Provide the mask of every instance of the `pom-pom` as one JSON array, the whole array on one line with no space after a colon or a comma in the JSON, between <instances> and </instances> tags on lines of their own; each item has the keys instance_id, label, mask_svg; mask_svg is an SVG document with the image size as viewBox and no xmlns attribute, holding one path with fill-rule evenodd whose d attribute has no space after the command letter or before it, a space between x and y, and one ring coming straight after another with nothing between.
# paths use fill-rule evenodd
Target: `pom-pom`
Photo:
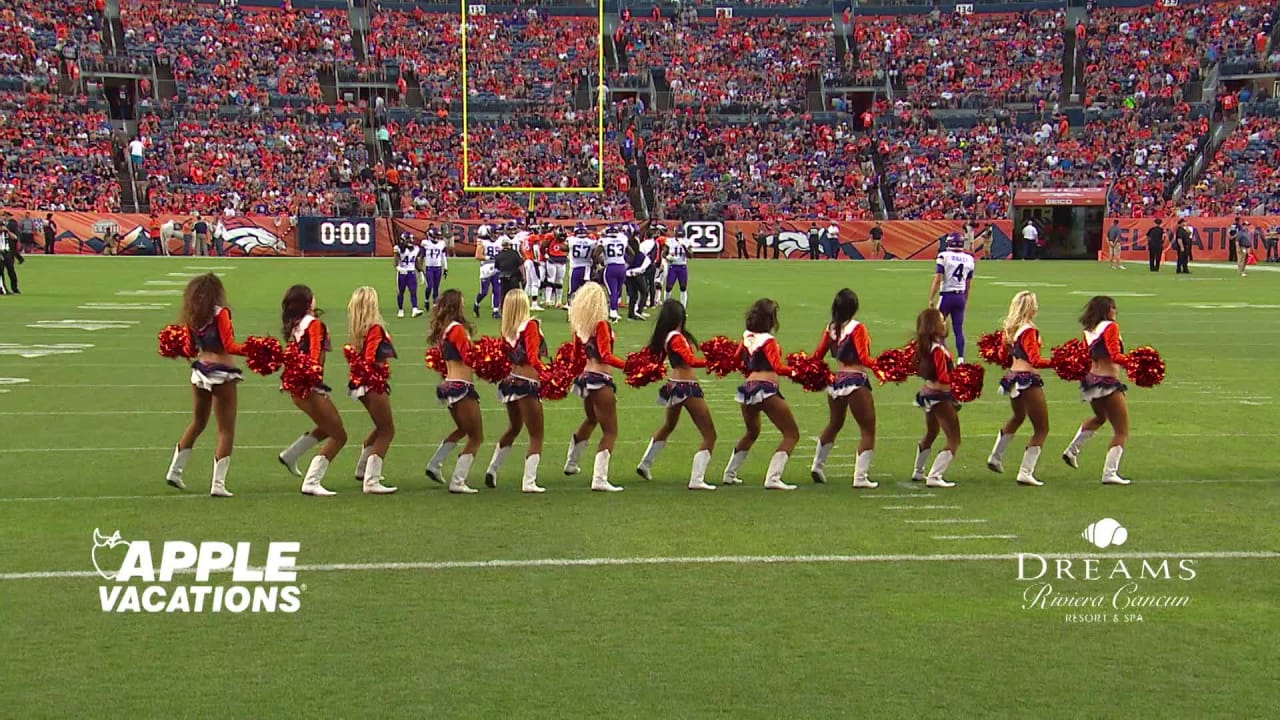
<instances>
[{"instance_id":1,"label":"pom-pom","mask_svg":"<svg viewBox=\"0 0 1280 720\"><path fill-rule=\"evenodd\" d=\"M503 339L494 337L484 336L473 344L467 360L469 365L475 372L477 376L490 383L497 383L511 373L511 363L507 355L507 344Z\"/></svg>"},{"instance_id":2,"label":"pom-pom","mask_svg":"<svg viewBox=\"0 0 1280 720\"><path fill-rule=\"evenodd\" d=\"M1155 349L1149 346L1141 346L1129 352L1126 364L1126 371L1129 378L1139 387L1148 388L1156 386L1163 381L1166 369L1165 364L1160 355Z\"/></svg>"},{"instance_id":3,"label":"pom-pom","mask_svg":"<svg viewBox=\"0 0 1280 720\"><path fill-rule=\"evenodd\" d=\"M582 373L585 369L587 359L584 345L576 342L564 342L557 350L552 361L553 365L559 363L562 367L566 368L571 379Z\"/></svg>"},{"instance_id":4,"label":"pom-pom","mask_svg":"<svg viewBox=\"0 0 1280 720\"><path fill-rule=\"evenodd\" d=\"M427 368L437 372L443 376L447 374L447 365L438 346L432 346L425 351L424 356L424 362Z\"/></svg>"},{"instance_id":5,"label":"pom-pom","mask_svg":"<svg viewBox=\"0 0 1280 720\"><path fill-rule=\"evenodd\" d=\"M1091 360L1088 347L1079 338L1074 338L1062 344L1053 348L1051 352L1051 364L1060 378L1072 382L1077 382L1083 379L1091 367Z\"/></svg>"},{"instance_id":6,"label":"pom-pom","mask_svg":"<svg viewBox=\"0 0 1280 720\"><path fill-rule=\"evenodd\" d=\"M957 366L952 370L950 386L952 395L958 402L965 403L978 399L982 394L985 370L981 365L974 363L964 363Z\"/></svg>"},{"instance_id":7,"label":"pom-pom","mask_svg":"<svg viewBox=\"0 0 1280 720\"><path fill-rule=\"evenodd\" d=\"M283 360L283 350L279 342L276 338L268 336L250 336L243 342L243 350L247 367L255 373L265 376L271 375L281 368Z\"/></svg>"},{"instance_id":8,"label":"pom-pom","mask_svg":"<svg viewBox=\"0 0 1280 720\"><path fill-rule=\"evenodd\" d=\"M786 358L786 362L791 368L791 380L799 384L805 391L816 392L825 390L834 380L834 375L826 363L801 351L789 354Z\"/></svg>"},{"instance_id":9,"label":"pom-pom","mask_svg":"<svg viewBox=\"0 0 1280 720\"><path fill-rule=\"evenodd\" d=\"M874 370L882 385L887 382L900 383L917 372L914 354L914 340L901 348L894 348L885 350L874 359Z\"/></svg>"},{"instance_id":10,"label":"pom-pom","mask_svg":"<svg viewBox=\"0 0 1280 720\"><path fill-rule=\"evenodd\" d=\"M343 351L349 365L349 381L354 386L364 386L369 393L378 394L384 394L388 391L389 367L382 363L370 363L364 357L362 352L350 345L344 345Z\"/></svg>"},{"instance_id":11,"label":"pom-pom","mask_svg":"<svg viewBox=\"0 0 1280 720\"><path fill-rule=\"evenodd\" d=\"M197 355L189 328L183 325L172 324L165 327L158 334L158 351L161 356L172 359L181 358L191 358Z\"/></svg>"},{"instance_id":12,"label":"pom-pom","mask_svg":"<svg viewBox=\"0 0 1280 720\"><path fill-rule=\"evenodd\" d=\"M717 336L701 343L699 347L706 359L707 363L706 367L707 371L719 377L725 377L733 373L741 371L743 367L739 343L724 336Z\"/></svg>"},{"instance_id":13,"label":"pom-pom","mask_svg":"<svg viewBox=\"0 0 1280 720\"><path fill-rule=\"evenodd\" d=\"M306 398L323 379L324 368L318 363L312 361L310 357L300 352L296 345L291 345L282 352L283 364L283 371L281 377L281 385L283 390L300 399Z\"/></svg>"},{"instance_id":14,"label":"pom-pom","mask_svg":"<svg viewBox=\"0 0 1280 720\"><path fill-rule=\"evenodd\" d=\"M1002 330L982 335L978 338L977 345L979 349L979 354L984 362L1006 369L1012 366L1012 357L1008 347L1004 341L1004 336Z\"/></svg>"},{"instance_id":15,"label":"pom-pom","mask_svg":"<svg viewBox=\"0 0 1280 720\"><path fill-rule=\"evenodd\" d=\"M641 350L627 354L625 361L624 370L627 385L634 387L642 387L665 378L666 374L666 367L661 357L652 353L648 347Z\"/></svg>"},{"instance_id":16,"label":"pom-pom","mask_svg":"<svg viewBox=\"0 0 1280 720\"><path fill-rule=\"evenodd\" d=\"M563 362L558 358L546 367L540 375L540 399L554 401L563 399L569 394L577 373L573 372L572 367L567 360Z\"/></svg>"}]
</instances>

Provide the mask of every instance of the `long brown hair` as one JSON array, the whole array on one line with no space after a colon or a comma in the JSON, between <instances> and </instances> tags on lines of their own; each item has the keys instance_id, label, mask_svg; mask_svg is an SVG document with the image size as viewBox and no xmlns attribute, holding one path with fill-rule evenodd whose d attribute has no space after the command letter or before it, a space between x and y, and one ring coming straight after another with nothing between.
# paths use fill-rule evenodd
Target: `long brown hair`
<instances>
[{"instance_id":1,"label":"long brown hair","mask_svg":"<svg viewBox=\"0 0 1280 720\"><path fill-rule=\"evenodd\" d=\"M1114 299L1108 296L1095 296L1088 301L1079 319L1081 326L1085 329L1092 329L1102 322L1109 319L1108 314L1117 307Z\"/></svg>"},{"instance_id":2,"label":"long brown hair","mask_svg":"<svg viewBox=\"0 0 1280 720\"><path fill-rule=\"evenodd\" d=\"M918 366L931 359L933 342L946 336L946 327L942 314L936 308L926 308L917 315L915 337L915 359Z\"/></svg>"},{"instance_id":3,"label":"long brown hair","mask_svg":"<svg viewBox=\"0 0 1280 720\"><path fill-rule=\"evenodd\" d=\"M745 317L745 329L750 332L757 333L773 333L779 326L778 315L779 305L771 299L763 298L752 304Z\"/></svg>"},{"instance_id":4,"label":"long brown hair","mask_svg":"<svg viewBox=\"0 0 1280 720\"><path fill-rule=\"evenodd\" d=\"M198 329L203 327L213 320L216 307L221 306L225 307L227 303L225 289L221 280L211 272L191 278L185 289L179 322L189 328Z\"/></svg>"},{"instance_id":5,"label":"long brown hair","mask_svg":"<svg viewBox=\"0 0 1280 720\"><path fill-rule=\"evenodd\" d=\"M456 289L448 289L442 293L433 309L428 337L428 344L434 346L442 339L446 329L451 323L456 322L462 324L470 336L473 328L465 316L462 293Z\"/></svg>"},{"instance_id":6,"label":"long brown hair","mask_svg":"<svg viewBox=\"0 0 1280 720\"><path fill-rule=\"evenodd\" d=\"M288 342L300 321L311 311L311 307L314 297L312 290L306 285L297 284L292 286L287 290L281 303L282 315L282 335L284 340ZM313 314L317 317L322 315L323 311L316 309Z\"/></svg>"}]
</instances>

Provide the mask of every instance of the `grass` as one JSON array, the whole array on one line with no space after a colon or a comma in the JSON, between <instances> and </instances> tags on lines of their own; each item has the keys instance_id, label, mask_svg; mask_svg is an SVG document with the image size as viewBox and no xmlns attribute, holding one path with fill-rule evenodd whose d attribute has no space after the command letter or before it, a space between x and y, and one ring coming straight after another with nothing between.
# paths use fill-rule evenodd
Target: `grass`
<instances>
[{"instance_id":1,"label":"grass","mask_svg":"<svg viewBox=\"0 0 1280 720\"><path fill-rule=\"evenodd\" d=\"M242 384L231 501L204 497L213 433L202 438L187 471L187 496L163 486L163 468L190 409L186 367L155 356L155 332L177 314L177 296L116 293L173 290L197 267L223 267L240 336L276 330L279 298L290 282L310 283L340 338L347 295L358 284L393 290L389 262L339 259L247 260L32 258L24 268L24 296L0 298L0 379L0 415L0 704L10 716L355 717L1091 717L1159 714L1169 718L1272 717L1280 699L1274 678L1277 580L1276 403L1270 384L1280 327L1274 320L1280 275L1261 269L1242 280L1224 267L1199 266L1190 278L1086 263L981 263L969 311L969 340L996 328L1010 295L1025 286L1040 293L1042 333L1052 345L1078 333L1074 318L1090 293L1116 294L1126 341L1157 346L1169 364L1168 380L1156 390L1130 390L1133 433L1123 465L1132 487L1100 486L1104 438L1094 439L1074 472L1055 457L1085 413L1072 386L1046 376L1053 430L1038 474L1047 486L1028 490L984 468L993 433L1009 412L989 369L985 396L961 412L965 442L949 475L958 488L927 491L906 481L922 417L911 404L915 384L878 387L877 492L849 490L856 431L850 422L829 462L831 485L813 486L807 467L827 410L821 397L785 387L805 438L787 470L795 493L768 493L759 487L775 436L768 428L742 473L748 485L700 494L683 489L697 433L683 424L645 484L630 473L660 417L652 388L619 390L624 431L612 467L621 495L591 494L585 477L560 476L564 446L582 411L574 399L549 404L541 498L518 493L519 462L508 460L498 490L454 497L422 478L422 463L449 426L434 398L435 376L421 367L425 322L394 318L392 296L382 298L402 358L392 366L398 433L385 468L399 495L365 498L350 477L356 453L348 446L329 475L335 499L303 498L274 455L308 426L270 379L251 376ZM301 570L302 608L296 615L103 614L96 577L15 578L14 573L88 570L93 529L149 540L299 541L301 565L418 563L411 569ZM690 329L701 337L739 332L745 306L762 294L781 300L783 349L813 349L832 293L846 284L858 290L876 350L903 343L928 291L929 264L715 262L694 263ZM1088 554L1108 572L1121 552L1136 575L1139 558L1196 556L1194 581L1136 579L1142 593L1186 595L1188 607L1109 612L1106 624L1066 622L1067 609L1024 609L1015 553ZM720 435L710 479L716 480L740 428L732 378L706 382ZM703 558L700 562L593 566L423 567L432 562L582 558ZM1079 537L1086 525L1106 516L1119 519L1130 532L1124 548L1095 549ZM1111 594L1124 583L1120 578L1052 583L1059 594ZM497 438L504 420L491 387L481 386L488 438ZM370 426L358 404L337 398L353 439ZM617 329L620 349L642 345L651 326L624 322ZM15 346L89 344L74 353L23 358ZM544 324L552 348L569 336L560 314L548 311ZM79 330L39 321L123 320L115 329ZM474 293L475 268L461 260L448 283ZM329 357L330 381L339 386L345 368L340 356ZM90 303L153 303L164 307L140 311ZM493 335L497 323L485 317L477 329ZM972 534L1016 537L939 540Z\"/></svg>"}]
</instances>

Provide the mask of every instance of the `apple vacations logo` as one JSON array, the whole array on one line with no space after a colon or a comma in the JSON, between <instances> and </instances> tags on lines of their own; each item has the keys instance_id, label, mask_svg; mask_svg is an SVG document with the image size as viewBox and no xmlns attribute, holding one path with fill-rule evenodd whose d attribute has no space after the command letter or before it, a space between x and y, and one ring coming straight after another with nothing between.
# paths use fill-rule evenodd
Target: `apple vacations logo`
<instances>
[{"instance_id":1,"label":"apple vacations logo","mask_svg":"<svg viewBox=\"0 0 1280 720\"><path fill-rule=\"evenodd\" d=\"M270 542L260 565L251 565L252 543L164 541L155 549L150 541L122 539L119 529L107 536L95 527L91 555L94 568L106 583L98 586L102 612L133 613L276 613L296 613L300 608L300 596L305 587L296 584L296 556L300 550L299 542ZM212 584L210 579L215 572L230 576L230 585ZM190 585L174 583L175 576L191 576L194 582Z\"/></svg>"}]
</instances>

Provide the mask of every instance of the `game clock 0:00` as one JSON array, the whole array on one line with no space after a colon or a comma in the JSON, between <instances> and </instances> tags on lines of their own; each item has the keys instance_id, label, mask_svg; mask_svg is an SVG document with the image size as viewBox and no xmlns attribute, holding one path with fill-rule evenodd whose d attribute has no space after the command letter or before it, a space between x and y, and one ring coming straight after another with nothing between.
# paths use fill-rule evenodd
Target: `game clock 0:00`
<instances>
[{"instance_id":1,"label":"game clock 0:00","mask_svg":"<svg viewBox=\"0 0 1280 720\"><path fill-rule=\"evenodd\" d=\"M312 217L299 218L297 227L299 244L303 252L313 252L355 254L373 254L376 246L376 236L373 218L349 217L332 218Z\"/></svg>"}]
</instances>

